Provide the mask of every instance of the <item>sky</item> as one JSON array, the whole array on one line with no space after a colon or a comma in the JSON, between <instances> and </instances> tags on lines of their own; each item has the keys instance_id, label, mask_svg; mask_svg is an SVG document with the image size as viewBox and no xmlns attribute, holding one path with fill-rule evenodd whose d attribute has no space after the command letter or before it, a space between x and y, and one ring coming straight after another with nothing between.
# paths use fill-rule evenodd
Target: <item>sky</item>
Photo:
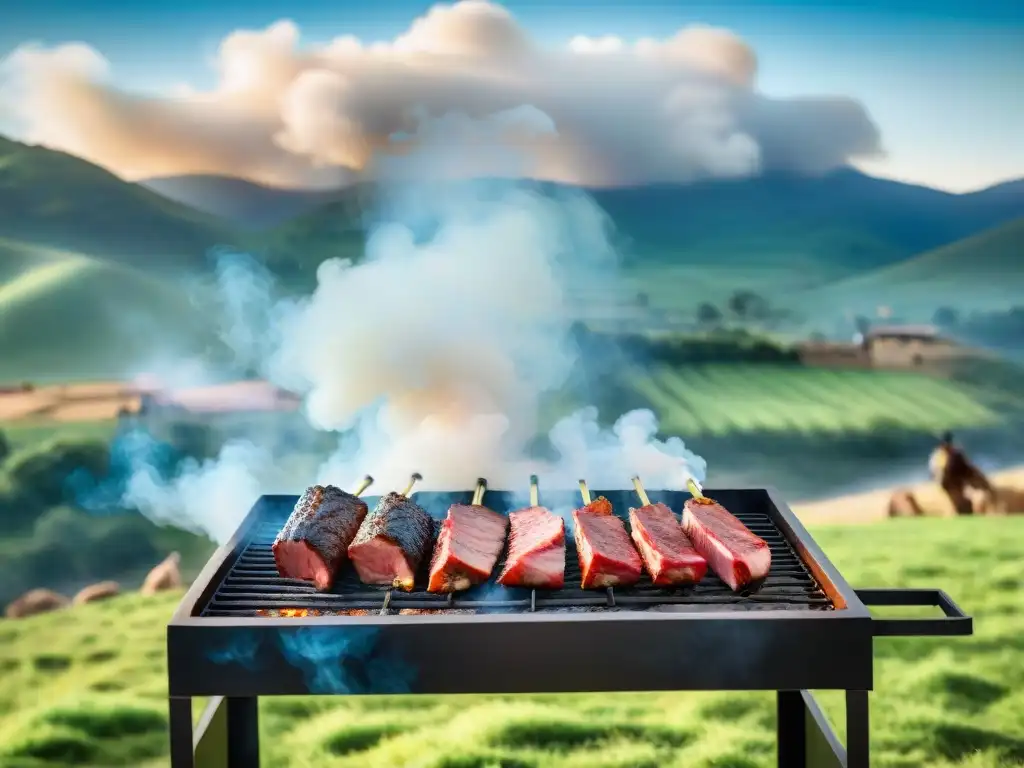
<instances>
[{"instance_id":1,"label":"sky","mask_svg":"<svg viewBox=\"0 0 1024 768\"><path fill-rule=\"evenodd\" d=\"M757 55L756 91L776 99L831 95L860 101L879 130L884 157L856 160L854 164L873 174L955 191L967 191L1024 175L1024 4L1017 0L877 0L822 2L777 1L696 3L511 0L503 4L534 40L553 47L566 46L572 37L613 35L628 42L641 38L666 38L685 25L702 24L728 29L744 40ZM144 0L37 0L3 4L0 32L0 58L27 43L50 46L83 41L108 59L113 86L140 94L168 95L185 84L196 91L215 87L218 45L237 29L261 29L278 20L289 19L299 27L304 43L325 43L341 35L353 35L364 41L392 40L433 5L409 0L289 0ZM0 132L23 135L24 125L0 113ZM134 161L140 173L150 166ZM269 171L260 179L274 181Z\"/></svg>"}]
</instances>

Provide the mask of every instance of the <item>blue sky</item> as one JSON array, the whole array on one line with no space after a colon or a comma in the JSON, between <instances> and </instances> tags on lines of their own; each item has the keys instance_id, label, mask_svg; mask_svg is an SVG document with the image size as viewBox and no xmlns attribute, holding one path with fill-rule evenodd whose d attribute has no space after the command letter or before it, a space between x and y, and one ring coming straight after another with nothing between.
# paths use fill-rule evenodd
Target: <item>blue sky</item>
<instances>
[{"instance_id":1,"label":"blue sky","mask_svg":"<svg viewBox=\"0 0 1024 768\"><path fill-rule=\"evenodd\" d=\"M860 98L881 127L888 158L865 167L873 173L956 190L970 189L1024 175L1024 7L1022 0L884 0L805 2L630 3L593 0L514 0L504 3L536 38L559 45L575 35L664 36L685 24L697 22L730 28L751 43L760 58L760 88L772 96L834 94ZM306 41L326 40L346 32L365 39L390 39L433 4L408 0L290 0L148 0L134 4L124 0L36 0L5 4L0 32L0 56L27 41L49 44L86 41L111 60L119 84L138 90L163 90L184 81L200 88L211 83L210 59L219 41L236 28L260 28L282 17L297 21Z\"/></svg>"}]
</instances>

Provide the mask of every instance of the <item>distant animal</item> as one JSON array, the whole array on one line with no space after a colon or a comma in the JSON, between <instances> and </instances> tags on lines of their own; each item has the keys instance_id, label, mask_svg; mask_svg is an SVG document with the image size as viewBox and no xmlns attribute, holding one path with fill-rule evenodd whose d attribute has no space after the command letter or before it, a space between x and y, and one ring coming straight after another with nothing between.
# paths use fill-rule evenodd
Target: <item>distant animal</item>
<instances>
[{"instance_id":1,"label":"distant animal","mask_svg":"<svg viewBox=\"0 0 1024 768\"><path fill-rule=\"evenodd\" d=\"M183 584L179 568L180 556L179 552L172 552L167 558L151 570L144 581L140 591L144 595L152 595L162 591L166 591L180 588Z\"/></svg>"},{"instance_id":2,"label":"distant animal","mask_svg":"<svg viewBox=\"0 0 1024 768\"><path fill-rule=\"evenodd\" d=\"M119 584L114 581L104 581L92 585L86 586L75 595L72 601L74 605L78 605L103 600L118 595L120 591Z\"/></svg>"},{"instance_id":3,"label":"distant animal","mask_svg":"<svg viewBox=\"0 0 1024 768\"><path fill-rule=\"evenodd\" d=\"M6 607L5 616L11 619L25 618L31 616L54 611L67 607L70 603L67 597L48 589L38 588L29 591L15 600Z\"/></svg>"},{"instance_id":4,"label":"distant animal","mask_svg":"<svg viewBox=\"0 0 1024 768\"><path fill-rule=\"evenodd\" d=\"M888 510L888 515L890 518L901 517L912 517L923 516L924 512L914 496L910 491L905 490L901 490L894 493L890 499Z\"/></svg>"},{"instance_id":5,"label":"distant animal","mask_svg":"<svg viewBox=\"0 0 1024 768\"><path fill-rule=\"evenodd\" d=\"M952 432L945 432L929 460L929 469L951 501L957 515L972 515L975 510L975 504L968 493L974 491L992 497L993 489L988 479L966 456L963 452L954 445Z\"/></svg>"},{"instance_id":6,"label":"distant animal","mask_svg":"<svg viewBox=\"0 0 1024 768\"><path fill-rule=\"evenodd\" d=\"M1005 486L995 486L988 492L978 489L968 489L967 495L971 502L976 513L983 515L1003 515L1024 514L1024 489Z\"/></svg>"}]
</instances>

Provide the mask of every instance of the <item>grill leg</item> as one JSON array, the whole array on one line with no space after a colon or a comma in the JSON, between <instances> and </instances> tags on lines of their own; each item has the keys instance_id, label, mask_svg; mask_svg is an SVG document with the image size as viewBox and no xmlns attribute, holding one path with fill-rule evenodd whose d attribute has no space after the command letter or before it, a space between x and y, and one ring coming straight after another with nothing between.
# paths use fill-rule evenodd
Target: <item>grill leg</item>
<instances>
[{"instance_id":1,"label":"grill leg","mask_svg":"<svg viewBox=\"0 0 1024 768\"><path fill-rule=\"evenodd\" d=\"M779 768L804 768L806 764L806 723L805 706L800 691L777 691L777 747Z\"/></svg>"},{"instance_id":2,"label":"grill leg","mask_svg":"<svg viewBox=\"0 0 1024 768\"><path fill-rule=\"evenodd\" d=\"M169 697L170 762L171 768L194 768L192 713L192 700L188 697Z\"/></svg>"},{"instance_id":3,"label":"grill leg","mask_svg":"<svg viewBox=\"0 0 1024 768\"><path fill-rule=\"evenodd\" d=\"M260 765L258 730L258 701L256 697L229 697L226 699L227 711L228 758L227 763L228 768L256 768Z\"/></svg>"},{"instance_id":4,"label":"grill leg","mask_svg":"<svg viewBox=\"0 0 1024 768\"><path fill-rule=\"evenodd\" d=\"M847 768L870 768L869 707L868 691L846 691L846 707L847 729L846 743L847 749Z\"/></svg>"}]
</instances>

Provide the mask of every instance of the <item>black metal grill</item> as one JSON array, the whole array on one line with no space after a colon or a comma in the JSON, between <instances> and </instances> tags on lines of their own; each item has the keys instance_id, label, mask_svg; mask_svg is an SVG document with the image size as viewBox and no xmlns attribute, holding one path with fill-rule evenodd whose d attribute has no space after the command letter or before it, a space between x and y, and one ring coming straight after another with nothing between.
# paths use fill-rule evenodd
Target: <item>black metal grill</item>
<instances>
[{"instance_id":1,"label":"black metal grill","mask_svg":"<svg viewBox=\"0 0 1024 768\"><path fill-rule=\"evenodd\" d=\"M572 535L566 535L566 587L557 591L505 588L493 581L502 570L500 561L490 581L466 591L446 595L426 592L427 574L421 572L411 593L363 585L350 564L346 565L330 591L318 592L308 582L278 577L270 546L295 503L295 498L278 498L274 502L200 615L218 617L273 615L276 608L344 615L352 611L392 614L407 610L445 610L503 612L567 610L658 610L668 606L689 606L696 610L831 610L834 606L771 518L764 512L733 507L732 512L770 546L772 561L769 575L757 589L737 595L710 570L699 585L668 589L654 586L645 572L642 581L630 588L578 589L581 577ZM436 528L449 504L468 502L467 494L421 494L428 497ZM599 491L613 503L616 514L625 520L630 506L640 506L631 493ZM509 493L489 493L484 502L495 511L507 514L520 506ZM652 501L663 500L678 511L686 494L649 492ZM372 509L378 497L365 498ZM560 505L551 508L563 511L570 508Z\"/></svg>"}]
</instances>

